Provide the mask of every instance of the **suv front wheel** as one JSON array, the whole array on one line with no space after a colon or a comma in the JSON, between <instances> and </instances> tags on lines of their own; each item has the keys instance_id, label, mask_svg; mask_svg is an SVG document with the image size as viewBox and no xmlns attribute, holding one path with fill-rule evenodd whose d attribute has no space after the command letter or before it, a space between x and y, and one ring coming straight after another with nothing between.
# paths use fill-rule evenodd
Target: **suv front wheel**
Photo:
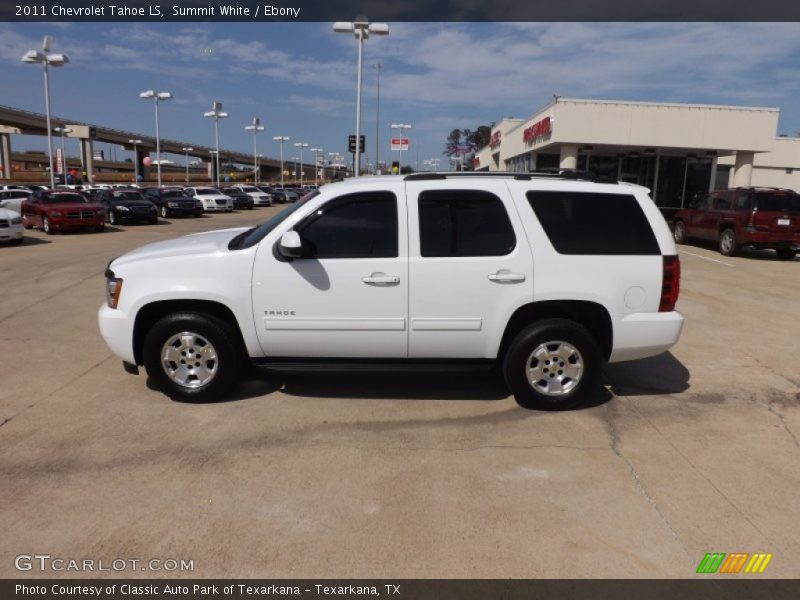
<instances>
[{"instance_id":1,"label":"suv front wheel","mask_svg":"<svg viewBox=\"0 0 800 600\"><path fill-rule=\"evenodd\" d=\"M225 322L213 316L195 312L180 312L165 316L154 325L145 338L143 357L147 374L162 391L175 400L201 402L219 399L235 387L241 375L242 357L233 328Z\"/></svg>"},{"instance_id":2,"label":"suv front wheel","mask_svg":"<svg viewBox=\"0 0 800 600\"><path fill-rule=\"evenodd\" d=\"M503 372L507 383L518 403L523 407L545 410L558 410L568 408L589 398L598 389L602 368L602 358L594 339L584 327L572 321L564 319L549 319L528 326L519 332L507 350L503 362Z\"/></svg>"}]
</instances>

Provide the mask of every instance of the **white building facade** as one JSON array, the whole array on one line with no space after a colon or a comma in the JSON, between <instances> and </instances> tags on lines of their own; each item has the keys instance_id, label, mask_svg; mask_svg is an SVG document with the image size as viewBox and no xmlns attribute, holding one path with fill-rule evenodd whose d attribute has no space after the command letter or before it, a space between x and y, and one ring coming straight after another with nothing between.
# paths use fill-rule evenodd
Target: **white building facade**
<instances>
[{"instance_id":1,"label":"white building facade","mask_svg":"<svg viewBox=\"0 0 800 600\"><path fill-rule=\"evenodd\" d=\"M659 206L678 207L697 192L736 186L762 186L785 187L800 191L800 139L776 136L780 109L772 108L571 99L558 98L528 119L504 119L492 127L491 143L476 153L473 166L477 170L528 172L533 170L562 168L590 171L600 176L639 184L651 188L651 195Z\"/></svg>"}]
</instances>

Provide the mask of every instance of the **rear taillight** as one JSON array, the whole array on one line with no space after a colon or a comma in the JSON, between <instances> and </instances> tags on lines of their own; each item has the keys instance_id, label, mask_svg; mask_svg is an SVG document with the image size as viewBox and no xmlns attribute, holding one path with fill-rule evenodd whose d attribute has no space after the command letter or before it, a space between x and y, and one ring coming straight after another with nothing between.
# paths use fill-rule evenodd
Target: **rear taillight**
<instances>
[{"instance_id":1,"label":"rear taillight","mask_svg":"<svg viewBox=\"0 0 800 600\"><path fill-rule=\"evenodd\" d=\"M680 261L678 255L672 256L663 256L663 276L659 312L670 312L675 310L675 306L678 299L680 287Z\"/></svg>"}]
</instances>

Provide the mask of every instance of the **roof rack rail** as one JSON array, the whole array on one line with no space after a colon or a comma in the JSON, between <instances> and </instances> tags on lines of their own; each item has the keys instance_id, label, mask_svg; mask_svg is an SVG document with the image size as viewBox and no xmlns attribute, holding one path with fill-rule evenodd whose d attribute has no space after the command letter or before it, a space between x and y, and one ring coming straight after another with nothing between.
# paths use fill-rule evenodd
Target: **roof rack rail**
<instances>
[{"instance_id":1,"label":"roof rack rail","mask_svg":"<svg viewBox=\"0 0 800 600\"><path fill-rule=\"evenodd\" d=\"M438 180L450 178L469 177L494 177L511 178L528 181L534 178L546 178L580 180L602 183L617 183L616 179L604 176L599 176L591 172L568 169L554 168L550 169L543 169L525 173L519 172L456 171L452 172L424 172L409 174L403 178L407 181Z\"/></svg>"}]
</instances>

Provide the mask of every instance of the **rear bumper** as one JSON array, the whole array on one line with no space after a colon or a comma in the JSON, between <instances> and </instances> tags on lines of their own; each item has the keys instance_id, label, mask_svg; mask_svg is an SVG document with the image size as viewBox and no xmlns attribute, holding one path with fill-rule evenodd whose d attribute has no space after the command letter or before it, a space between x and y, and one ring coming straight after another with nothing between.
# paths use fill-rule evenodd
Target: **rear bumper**
<instances>
[{"instance_id":1,"label":"rear bumper","mask_svg":"<svg viewBox=\"0 0 800 600\"><path fill-rule=\"evenodd\" d=\"M613 349L609 359L609 363L633 360L658 355L672 347L679 339L683 327L684 319L679 311L658 313L635 313L627 315L614 323L613 342Z\"/></svg>"},{"instance_id":2,"label":"rear bumper","mask_svg":"<svg viewBox=\"0 0 800 600\"><path fill-rule=\"evenodd\" d=\"M746 231L739 241L743 245L751 245L756 247L769 248L790 247L800 245L800 233L795 233L790 231L778 233L774 232Z\"/></svg>"},{"instance_id":3,"label":"rear bumper","mask_svg":"<svg viewBox=\"0 0 800 600\"><path fill-rule=\"evenodd\" d=\"M125 313L118 309L112 309L103 303L98 312L98 323L101 334L110 350L117 356L127 363L135 364L133 348L133 320Z\"/></svg>"}]
</instances>

